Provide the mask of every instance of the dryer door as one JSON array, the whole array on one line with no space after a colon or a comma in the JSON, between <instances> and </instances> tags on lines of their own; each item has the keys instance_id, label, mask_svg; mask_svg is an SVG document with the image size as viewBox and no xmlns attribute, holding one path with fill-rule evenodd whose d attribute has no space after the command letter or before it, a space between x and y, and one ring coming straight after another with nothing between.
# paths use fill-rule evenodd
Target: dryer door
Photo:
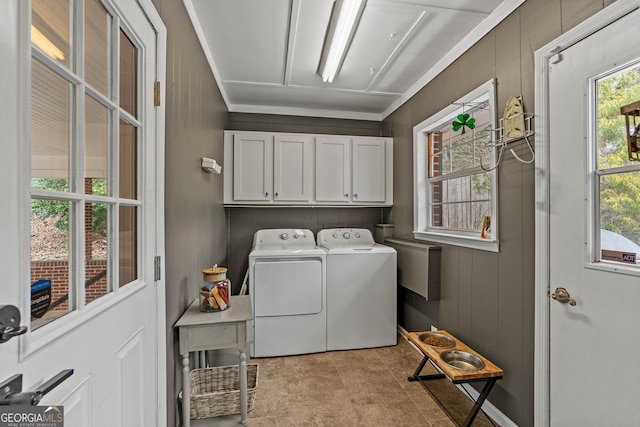
<instances>
[{"instance_id":1,"label":"dryer door","mask_svg":"<svg viewBox=\"0 0 640 427\"><path fill-rule=\"evenodd\" d=\"M304 259L256 260L254 268L253 288L255 317L260 317L316 314L322 312L322 263L320 259L311 259Z\"/></svg>"}]
</instances>

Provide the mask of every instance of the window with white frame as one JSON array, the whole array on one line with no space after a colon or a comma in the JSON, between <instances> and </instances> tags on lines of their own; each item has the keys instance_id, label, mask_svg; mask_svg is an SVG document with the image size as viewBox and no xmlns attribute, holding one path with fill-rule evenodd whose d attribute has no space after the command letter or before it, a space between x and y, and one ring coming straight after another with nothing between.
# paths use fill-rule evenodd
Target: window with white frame
<instances>
[{"instance_id":1,"label":"window with white frame","mask_svg":"<svg viewBox=\"0 0 640 427\"><path fill-rule=\"evenodd\" d=\"M591 117L593 130L590 139L590 177L592 181L589 203L592 207L592 240L597 243L591 246L595 252L590 257L603 268L610 268L620 272L622 266L631 267L633 274L637 274L640 267L640 152L638 148L638 134L640 130L640 116L637 111L640 106L640 61L636 61L630 65L608 71L594 80L591 89Z\"/></svg>"},{"instance_id":2,"label":"window with white frame","mask_svg":"<svg viewBox=\"0 0 640 427\"><path fill-rule=\"evenodd\" d=\"M495 82L493 79L414 127L414 236L419 239L492 251L498 251L497 224L497 174L495 165L495 151L491 143L496 128L495 113Z\"/></svg>"}]
</instances>

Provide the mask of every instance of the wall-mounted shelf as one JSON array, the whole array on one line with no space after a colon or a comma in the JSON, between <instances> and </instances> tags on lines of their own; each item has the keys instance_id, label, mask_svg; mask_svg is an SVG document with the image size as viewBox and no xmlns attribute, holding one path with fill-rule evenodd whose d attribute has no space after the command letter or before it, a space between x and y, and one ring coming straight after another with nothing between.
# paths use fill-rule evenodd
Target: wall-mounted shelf
<instances>
[{"instance_id":1,"label":"wall-mounted shelf","mask_svg":"<svg viewBox=\"0 0 640 427\"><path fill-rule=\"evenodd\" d=\"M526 164L532 163L535 159L535 153L529 138L535 134L532 128L532 124L533 114L525 113L519 113L507 118L501 118L499 121L499 127L495 129L490 129L486 131L492 133L492 137L490 142L484 143L489 149L498 149L498 156L495 164L488 167L481 165L484 170L489 171L498 167L502 159L504 149L510 144L524 139L529 149L531 155L529 159L524 159L518 156L512 147L509 150L514 157L519 161Z\"/></svg>"}]
</instances>

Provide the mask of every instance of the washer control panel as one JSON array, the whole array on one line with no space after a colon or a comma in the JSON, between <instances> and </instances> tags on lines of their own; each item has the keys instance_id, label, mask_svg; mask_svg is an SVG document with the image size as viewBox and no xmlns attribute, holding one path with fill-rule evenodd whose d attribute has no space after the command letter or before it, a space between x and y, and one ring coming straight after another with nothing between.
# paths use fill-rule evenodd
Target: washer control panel
<instances>
[{"instance_id":1,"label":"washer control panel","mask_svg":"<svg viewBox=\"0 0 640 427\"><path fill-rule=\"evenodd\" d=\"M254 246L259 245L279 245L294 246L298 247L302 246L307 247L315 247L315 238L313 232L307 229L264 229L256 232L254 236Z\"/></svg>"},{"instance_id":2,"label":"washer control panel","mask_svg":"<svg viewBox=\"0 0 640 427\"><path fill-rule=\"evenodd\" d=\"M368 245L376 243L370 230L366 229L326 229L320 231L318 234L318 244L323 245L342 245L340 246L349 245Z\"/></svg>"}]
</instances>

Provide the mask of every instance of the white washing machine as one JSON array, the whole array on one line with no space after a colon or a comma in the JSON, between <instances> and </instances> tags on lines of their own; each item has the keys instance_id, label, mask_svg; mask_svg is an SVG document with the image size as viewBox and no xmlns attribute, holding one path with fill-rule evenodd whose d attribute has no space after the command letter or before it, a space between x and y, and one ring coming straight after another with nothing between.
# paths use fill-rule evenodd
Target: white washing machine
<instances>
[{"instance_id":1,"label":"white washing machine","mask_svg":"<svg viewBox=\"0 0 640 427\"><path fill-rule=\"evenodd\" d=\"M376 243L369 229L325 229L318 232L318 244L327 252L327 350L341 350L389 346L397 344L397 255L393 248Z\"/></svg>"},{"instance_id":2,"label":"white washing machine","mask_svg":"<svg viewBox=\"0 0 640 427\"><path fill-rule=\"evenodd\" d=\"M253 248L249 255L249 287L254 313L254 341L250 356L265 357L322 352L326 351L326 252L316 245L314 234L308 229L266 229L257 231L254 236Z\"/></svg>"}]
</instances>

